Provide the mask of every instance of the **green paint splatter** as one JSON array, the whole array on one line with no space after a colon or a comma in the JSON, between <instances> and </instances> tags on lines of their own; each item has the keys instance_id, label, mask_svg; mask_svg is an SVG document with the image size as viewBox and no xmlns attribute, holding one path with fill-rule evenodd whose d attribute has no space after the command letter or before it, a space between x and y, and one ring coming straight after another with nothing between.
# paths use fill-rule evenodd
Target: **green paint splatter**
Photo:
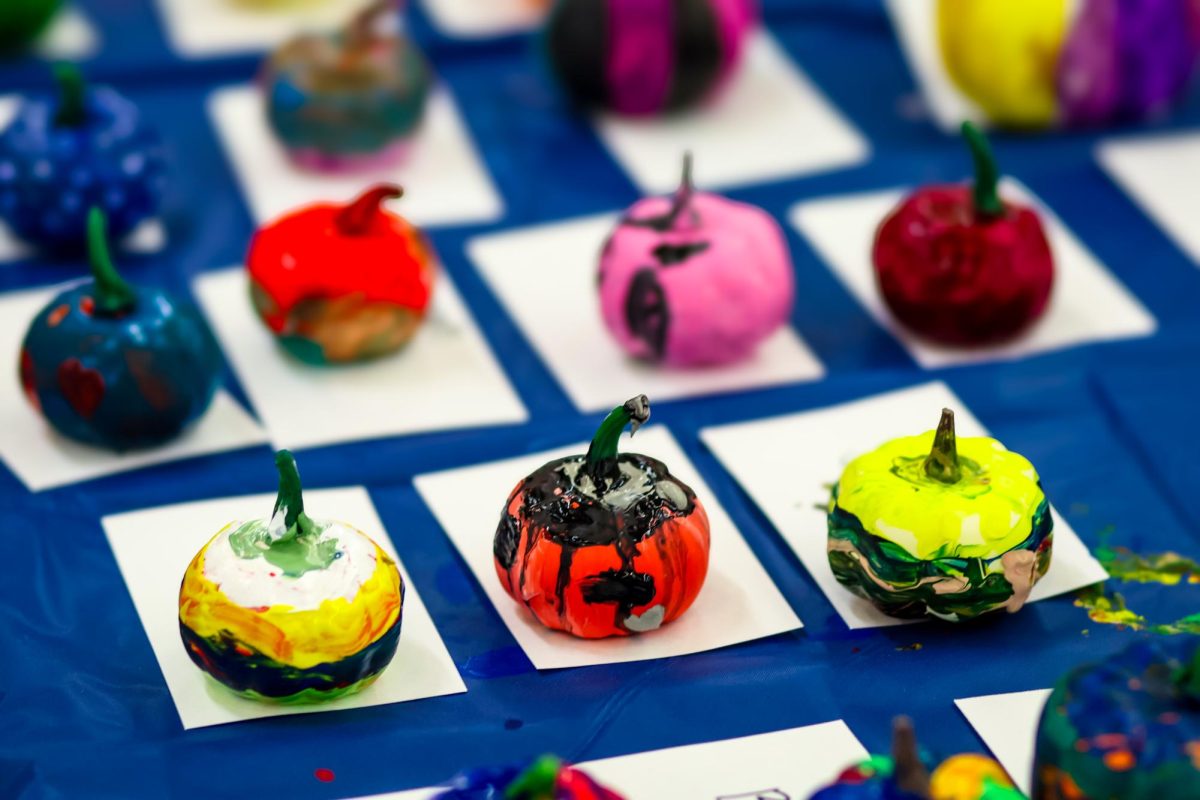
<instances>
[{"instance_id":1,"label":"green paint splatter","mask_svg":"<svg viewBox=\"0 0 1200 800\"><path fill-rule=\"evenodd\" d=\"M1103 564L1112 581L1131 583L1156 583L1167 586L1176 586L1182 584L1200 584L1200 562L1174 552L1141 555L1121 546L1110 546L1108 541L1112 533L1110 528L1100 532L1101 545L1095 549L1096 558ZM1124 596L1118 592L1107 593L1105 584L1096 584L1077 592L1075 605L1087 610L1089 618L1096 622L1163 635L1200 634L1200 613L1190 615L1171 623L1152 623L1143 616L1128 608Z\"/></svg>"}]
</instances>

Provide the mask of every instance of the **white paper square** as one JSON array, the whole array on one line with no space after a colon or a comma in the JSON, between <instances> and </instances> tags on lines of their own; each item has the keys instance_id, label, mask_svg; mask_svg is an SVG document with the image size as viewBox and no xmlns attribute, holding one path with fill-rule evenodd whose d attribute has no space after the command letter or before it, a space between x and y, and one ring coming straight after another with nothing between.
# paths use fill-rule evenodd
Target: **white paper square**
<instances>
[{"instance_id":1,"label":"white paper square","mask_svg":"<svg viewBox=\"0 0 1200 800\"><path fill-rule=\"evenodd\" d=\"M461 38L480 38L522 32L537 27L546 14L548 3L537 0L462 0L424 0L423 4L436 25L449 35Z\"/></svg>"},{"instance_id":2,"label":"white paper square","mask_svg":"<svg viewBox=\"0 0 1200 800\"><path fill-rule=\"evenodd\" d=\"M322 366L306 365L285 352L251 307L245 270L236 268L201 275L195 282L195 294L276 447L300 448L422 432L524 422L528 415L470 316L448 275L442 270L438 276L430 313L415 338L399 353L366 363Z\"/></svg>"},{"instance_id":3,"label":"white paper square","mask_svg":"<svg viewBox=\"0 0 1200 800\"><path fill-rule=\"evenodd\" d=\"M160 251L165 245L166 230L158 218L145 221L127 235L120 244L121 249L137 253L152 253ZM0 266L31 257L35 252L35 248L20 239L0 220ZM17 114L21 100L20 95L1 95L0 100L0 131L4 130Z\"/></svg>"},{"instance_id":4,"label":"white paper square","mask_svg":"<svg viewBox=\"0 0 1200 800\"><path fill-rule=\"evenodd\" d=\"M191 58L270 50L302 32L331 30L343 26L364 4L363 0L321 0L297 1L292 8L257 10L238 0L158 0L157 5L173 49L181 56Z\"/></svg>"},{"instance_id":5,"label":"white paper square","mask_svg":"<svg viewBox=\"0 0 1200 800\"><path fill-rule=\"evenodd\" d=\"M82 61L94 55L100 45L100 37L95 27L81 9L74 5L70 5L63 8L51 22L48 28L40 37L34 46L35 51L41 58L56 60Z\"/></svg>"},{"instance_id":6,"label":"white paper square","mask_svg":"<svg viewBox=\"0 0 1200 800\"><path fill-rule=\"evenodd\" d=\"M21 345L30 321L64 286L3 294L0 298L0 375L6 378L0 382L0 458L28 489L34 492L152 465L261 444L266 441L266 434L246 412L223 390L219 390L206 414L180 437L159 447L120 454L80 444L58 434L28 403L17 379Z\"/></svg>"},{"instance_id":7,"label":"white paper square","mask_svg":"<svg viewBox=\"0 0 1200 800\"><path fill-rule=\"evenodd\" d=\"M692 111L668 117L638 118L603 112L594 118L598 135L643 194L659 194L673 191L678 185L680 160L685 150L693 152L699 184L712 188L727 188L847 167L867 159L870 146L857 130L845 119L767 32L752 32L740 70L712 103Z\"/></svg>"},{"instance_id":8,"label":"white paper square","mask_svg":"<svg viewBox=\"0 0 1200 800\"><path fill-rule=\"evenodd\" d=\"M898 625L906 622L884 614L864 599L837 583L827 558L827 506L831 488L848 462L898 436L913 435L936 428L942 407L953 408L959 437L988 435L986 430L945 383L933 382L823 409L743 423L702 429L701 438L770 520L807 569L850 629ZM1054 548L1050 569L1031 591L1031 602L1062 594L1108 579L1108 575L1065 520L1053 508Z\"/></svg>"},{"instance_id":9,"label":"white paper square","mask_svg":"<svg viewBox=\"0 0 1200 800\"><path fill-rule=\"evenodd\" d=\"M306 508L314 517L342 520L364 531L395 559L406 585L399 644L393 661L372 686L358 694L315 706L286 706L262 703L238 697L213 681L194 665L180 640L178 602L180 582L192 558L220 529L233 520L269 516L276 497L271 494L227 498L167 506L103 517L103 527L185 729L266 717L367 707L465 692L466 688L429 615L402 564L366 490L361 487L305 491Z\"/></svg>"},{"instance_id":10,"label":"white paper square","mask_svg":"<svg viewBox=\"0 0 1200 800\"><path fill-rule=\"evenodd\" d=\"M686 798L690 800L801 800L834 781L845 768L865 760L870 755L842 720L751 736L671 748L580 763L579 767L605 786L628 798ZM434 796L441 790L429 788L373 796L359 800L423 800Z\"/></svg>"},{"instance_id":11,"label":"white paper square","mask_svg":"<svg viewBox=\"0 0 1200 800\"><path fill-rule=\"evenodd\" d=\"M1158 325L1147 309L1094 257L1054 213L1015 180L1004 179L1001 190L1006 197L1035 207L1043 220L1055 261L1055 281L1050 303L1043 317L1017 339L1003 344L980 347L946 347L919 338L894 319L877 289L871 253L878 225L906 194L904 189L802 202L792 208L790 215L793 225L809 240L833 272L877 322L892 333L920 366L928 369L1022 358L1026 356L1090 343L1151 335Z\"/></svg>"},{"instance_id":12,"label":"white paper square","mask_svg":"<svg viewBox=\"0 0 1200 800\"><path fill-rule=\"evenodd\" d=\"M384 181L402 184L406 194L397 209L417 226L457 225L491 222L501 217L504 206L448 88L441 86L431 93L420 130L414 136L407 159L395 166L338 174L311 172L294 166L268 126L259 89L251 84L220 89L210 97L210 114L257 223L262 224L306 204L322 201L349 202L371 184Z\"/></svg>"},{"instance_id":13,"label":"white paper square","mask_svg":"<svg viewBox=\"0 0 1200 800\"><path fill-rule=\"evenodd\" d=\"M1200 267L1200 230L1195 223L1194 212L1200 201L1200 133L1192 132L1108 140L1100 143L1096 150L1097 161L1115 181L1196 264Z\"/></svg>"},{"instance_id":14,"label":"white paper square","mask_svg":"<svg viewBox=\"0 0 1200 800\"><path fill-rule=\"evenodd\" d=\"M608 332L601 316L595 280L598 258L605 239L617 223L618 216L608 214L479 237L468 242L468 255L580 411L608 410L640 392L661 401L821 379L825 369L790 324L765 341L753 357L737 364L698 369L669 369L633 359L626 354Z\"/></svg>"},{"instance_id":15,"label":"white paper square","mask_svg":"<svg viewBox=\"0 0 1200 800\"><path fill-rule=\"evenodd\" d=\"M1051 693L1046 689L992 695L954 700L957 706L1020 790L1027 795L1031 794L1031 784L1036 743L1036 734L1043 708Z\"/></svg>"},{"instance_id":16,"label":"white paper square","mask_svg":"<svg viewBox=\"0 0 1200 800\"><path fill-rule=\"evenodd\" d=\"M587 450L586 442L478 466L416 476L414 484L482 586L508 628L537 669L553 669L656 659L707 651L800 628L802 624L747 545L733 523L667 429L654 425L621 442L625 452L642 452L662 460L679 479L692 488L705 506L711 525L710 567L706 582L693 606L681 617L657 631L641 635L589 641L545 628L505 593L494 571L493 537L508 495L518 482L551 459Z\"/></svg>"},{"instance_id":17,"label":"white paper square","mask_svg":"<svg viewBox=\"0 0 1200 800\"><path fill-rule=\"evenodd\" d=\"M976 103L957 88L945 68L937 36L937 0L884 0L901 47L935 124L947 133L957 133L963 121L971 121L978 125L988 125L987 117Z\"/></svg>"}]
</instances>

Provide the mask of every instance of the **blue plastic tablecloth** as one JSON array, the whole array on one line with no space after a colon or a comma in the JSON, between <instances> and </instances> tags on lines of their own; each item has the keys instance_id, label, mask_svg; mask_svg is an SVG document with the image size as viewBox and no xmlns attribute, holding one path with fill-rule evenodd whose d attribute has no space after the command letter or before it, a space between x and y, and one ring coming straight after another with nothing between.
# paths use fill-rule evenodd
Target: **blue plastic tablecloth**
<instances>
[{"instance_id":1,"label":"blue plastic tablecloth","mask_svg":"<svg viewBox=\"0 0 1200 800\"><path fill-rule=\"evenodd\" d=\"M624 207L638 194L586 125L563 112L526 37L470 44L439 37L418 8L413 27L455 93L507 206L504 220L493 226L434 230L437 250L534 419L528 425L388 439L315 449L302 454L306 486L366 485L470 690L463 695L328 714L291 716L184 732L98 521L102 515L154 505L274 489L266 446L182 462L32 495L0 466L0 798L335 798L431 784L472 763L501 762L547 751L580 760L757 733L843 718L870 749L885 748L892 714L914 715L926 746L947 753L983 747L951 702L958 697L1048 687L1066 667L1110 653L1139 634L1092 622L1068 595L974 627L920 626L849 632L781 538L697 438L703 426L818 407L936 378L944 379L996 436L1035 462L1053 501L1085 541L1200 555L1195 394L1200 391L1200 272L1095 165L1092 133L996 139L1004 169L1034 190L1155 315L1160 329L1151 338L1079 348L1011 363L924 371L858 305L800 237L788 230L800 286L793 322L829 370L823 382L655 406L806 625L804 630L709 653L651 662L537 673L526 660L411 484L412 475L532 451L588 437L598 418L580 416L464 256L465 239L481 232ZM79 0L101 31L105 46L86 69L130 94L162 128L175 154L174 181L165 215L170 246L159 255L125 259L127 276L185 292L196 273L238 263L253 229L249 212L203 107L211 89L253 77L253 56L184 62L172 55L151 0ZM912 112L915 87L880 3L867 0L766 0L766 21L791 55L872 143L872 158L855 169L744 188L732 193L781 217L800 199L962 177L962 148ZM1199 607L1200 588L1150 585L1120 586L1131 606L1155 621L1176 620ZM50 284L79 274L78 262L0 265L0 291ZM45 65L29 60L0 66L0 92L15 91L48 83ZM1172 120L1147 128L1200 128L1200 98L1194 96ZM333 770L333 782L316 780L316 769ZM226 383L244 400L233 374Z\"/></svg>"}]
</instances>

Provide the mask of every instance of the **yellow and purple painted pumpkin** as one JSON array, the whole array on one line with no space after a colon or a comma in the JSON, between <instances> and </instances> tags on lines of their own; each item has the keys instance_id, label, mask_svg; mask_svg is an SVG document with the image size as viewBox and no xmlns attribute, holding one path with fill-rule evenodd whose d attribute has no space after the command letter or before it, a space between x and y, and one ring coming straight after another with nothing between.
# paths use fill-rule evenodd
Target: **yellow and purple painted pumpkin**
<instances>
[{"instance_id":1,"label":"yellow and purple painted pumpkin","mask_svg":"<svg viewBox=\"0 0 1200 800\"><path fill-rule=\"evenodd\" d=\"M355 693L371 685L393 659L400 635L404 585L394 560L364 533L344 523L315 521L305 514L298 473L291 454L282 450L276 457L281 489L271 519L229 523L200 550L186 570L179 594L179 619L182 641L191 659L200 669L241 696L257 700L294 704L320 702Z\"/></svg>"},{"instance_id":2,"label":"yellow and purple painted pumpkin","mask_svg":"<svg viewBox=\"0 0 1200 800\"><path fill-rule=\"evenodd\" d=\"M1024 605L1034 584L1048 571L1051 556L1053 520L1036 471L1028 460L989 437L956 438L952 410L944 409L937 431L891 441L849 463L832 492L828 515L828 560L838 581L889 615L902 618L934 617L957 623L1001 608L1014 613Z\"/></svg>"},{"instance_id":3,"label":"yellow and purple painted pumpkin","mask_svg":"<svg viewBox=\"0 0 1200 800\"><path fill-rule=\"evenodd\" d=\"M1193 800L1200 797L1200 638L1182 635L1176 638L1141 641L1104 661L1074 669L1058 682L1044 708L1037 735L1032 800Z\"/></svg>"},{"instance_id":4,"label":"yellow and purple painted pumpkin","mask_svg":"<svg viewBox=\"0 0 1200 800\"><path fill-rule=\"evenodd\" d=\"M784 235L773 218L762 209L715 195L694 192L691 179L691 156L685 157L682 185L673 198L647 198L631 206L605 244L600 259L598 281L602 318L619 345L634 357L678 368L729 363L752 356L757 346L787 322L792 310L795 290L792 263Z\"/></svg>"},{"instance_id":5,"label":"yellow and purple painted pumpkin","mask_svg":"<svg viewBox=\"0 0 1200 800\"><path fill-rule=\"evenodd\" d=\"M694 106L712 95L733 73L741 61L747 34L758 17L755 0L559 0L550 12L546 28L546 51L560 82L575 101L583 105L608 108L624 114L643 115L682 110Z\"/></svg>"},{"instance_id":6,"label":"yellow and purple painted pumpkin","mask_svg":"<svg viewBox=\"0 0 1200 800\"><path fill-rule=\"evenodd\" d=\"M950 78L995 124L1014 127L1041 127L1056 123L1072 126L1097 124L1152 115L1165 110L1184 93L1192 76L1200 46L1197 7L1191 0L938 0L937 28L942 57Z\"/></svg>"}]
</instances>

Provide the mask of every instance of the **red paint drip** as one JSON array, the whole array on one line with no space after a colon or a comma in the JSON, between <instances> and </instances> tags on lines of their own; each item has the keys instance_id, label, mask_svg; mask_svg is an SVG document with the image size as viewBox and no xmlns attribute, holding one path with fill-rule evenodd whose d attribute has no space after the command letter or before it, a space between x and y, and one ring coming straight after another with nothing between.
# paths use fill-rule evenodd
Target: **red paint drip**
<instances>
[{"instance_id":1,"label":"red paint drip","mask_svg":"<svg viewBox=\"0 0 1200 800\"><path fill-rule=\"evenodd\" d=\"M92 316L94 311L94 301L92 297L88 296L84 296L80 301L80 311L87 316Z\"/></svg>"},{"instance_id":2,"label":"red paint drip","mask_svg":"<svg viewBox=\"0 0 1200 800\"><path fill-rule=\"evenodd\" d=\"M319 768L314 771L314 777L319 781L326 783L333 782L335 779L335 774L332 769L324 768Z\"/></svg>"}]
</instances>

